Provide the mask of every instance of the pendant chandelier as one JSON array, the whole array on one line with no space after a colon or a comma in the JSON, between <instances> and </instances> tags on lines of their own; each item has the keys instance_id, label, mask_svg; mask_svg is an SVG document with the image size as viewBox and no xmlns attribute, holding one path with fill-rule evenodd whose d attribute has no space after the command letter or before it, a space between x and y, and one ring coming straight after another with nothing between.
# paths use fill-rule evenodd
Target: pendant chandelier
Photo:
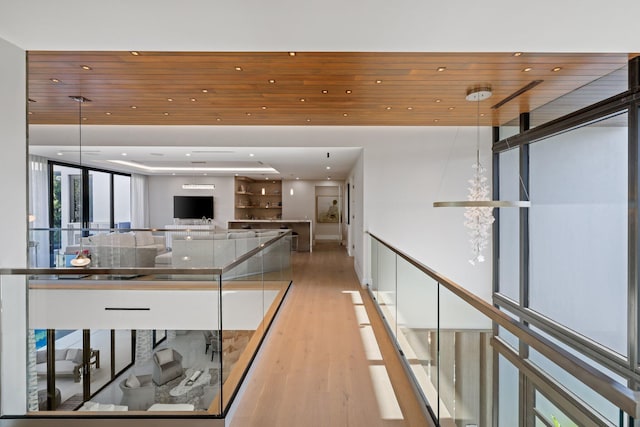
<instances>
[{"instance_id":1,"label":"pendant chandelier","mask_svg":"<svg viewBox=\"0 0 640 427\"><path fill-rule=\"evenodd\" d=\"M82 107L83 103L92 101L82 96L70 96L68 97L77 102L79 107L78 110L79 114L78 118L79 130L79 165L82 170ZM70 261L70 264L75 267L84 267L88 266L91 262L91 258L85 254L83 246L84 224L80 227L82 231L80 241L80 249L75 258ZM82 192L87 191L87 189L82 188ZM84 217L83 220L84 223Z\"/></svg>"},{"instance_id":2,"label":"pendant chandelier","mask_svg":"<svg viewBox=\"0 0 640 427\"><path fill-rule=\"evenodd\" d=\"M480 161L480 102L489 98L492 94L490 87L476 87L467 92L466 100L477 103L476 159L472 167L474 171L472 177L469 181L469 189L468 199L464 201L440 201L432 203L434 207L466 207L464 224L469 230L470 242L472 250L472 257L469 261L472 265L485 261L483 251L488 246L491 229L494 220L493 209L514 207L519 208L530 208L530 201L512 201L490 200L490 189L486 175L486 170Z\"/></svg>"}]
</instances>

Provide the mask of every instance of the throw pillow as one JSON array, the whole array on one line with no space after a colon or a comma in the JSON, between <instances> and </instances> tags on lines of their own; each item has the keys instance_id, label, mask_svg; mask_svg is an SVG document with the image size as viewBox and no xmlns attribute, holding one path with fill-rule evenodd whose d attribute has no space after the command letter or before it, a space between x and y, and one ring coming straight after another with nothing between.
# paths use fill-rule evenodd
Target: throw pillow
<instances>
[{"instance_id":1,"label":"throw pillow","mask_svg":"<svg viewBox=\"0 0 640 427\"><path fill-rule=\"evenodd\" d=\"M76 361L77 356L78 358L78 353L82 351L79 349L68 349L66 355L65 360L74 361ZM81 357L80 355L80 359L81 361Z\"/></svg>"},{"instance_id":2,"label":"throw pillow","mask_svg":"<svg viewBox=\"0 0 640 427\"><path fill-rule=\"evenodd\" d=\"M129 388L138 388L142 385L141 384L137 377L133 374L131 374L127 379L125 382L125 386Z\"/></svg>"},{"instance_id":3,"label":"throw pillow","mask_svg":"<svg viewBox=\"0 0 640 427\"><path fill-rule=\"evenodd\" d=\"M155 243L152 233L149 231L137 231L136 233L135 231L135 236L136 246L147 246L154 245Z\"/></svg>"},{"instance_id":4,"label":"throw pillow","mask_svg":"<svg viewBox=\"0 0 640 427\"><path fill-rule=\"evenodd\" d=\"M156 358L159 365L163 365L172 361L173 361L173 351L171 348L167 348L159 351L155 353Z\"/></svg>"}]
</instances>

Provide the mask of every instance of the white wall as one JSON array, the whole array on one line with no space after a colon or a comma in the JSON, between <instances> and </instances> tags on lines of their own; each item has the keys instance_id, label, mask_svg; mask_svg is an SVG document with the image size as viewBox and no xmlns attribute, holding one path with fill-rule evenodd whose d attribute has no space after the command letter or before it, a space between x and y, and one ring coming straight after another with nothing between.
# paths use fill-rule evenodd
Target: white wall
<instances>
[{"instance_id":1,"label":"white wall","mask_svg":"<svg viewBox=\"0 0 640 427\"><path fill-rule=\"evenodd\" d=\"M464 225L464 208L433 208L433 202L439 200L467 200L468 179L472 176L475 157L476 131L474 127L418 127L412 128L380 129L377 139L370 138L364 145L364 179L363 211L365 215L363 228L467 288L484 299L491 300L491 248L486 249L486 262L475 266L469 264L470 254L467 231ZM481 133L481 162L490 170L490 128L482 128ZM369 246L365 236L362 252L356 251L356 265L362 266L359 276L369 281L369 261L366 256Z\"/></svg>"},{"instance_id":2,"label":"white wall","mask_svg":"<svg viewBox=\"0 0 640 427\"><path fill-rule=\"evenodd\" d=\"M369 249L364 247L365 243L364 228L364 215L363 210L364 196L364 154L362 152L350 173L347 182L351 185L350 195L350 199L351 208L349 213L350 217L348 228L348 243L347 243L349 254L354 257L354 267L361 283L365 283L364 256L363 256L365 249L368 253Z\"/></svg>"},{"instance_id":3,"label":"white wall","mask_svg":"<svg viewBox=\"0 0 640 427\"><path fill-rule=\"evenodd\" d=\"M26 108L25 51L1 39L0 40L0 110L0 146L2 150L0 161L0 196L3 206L0 210L0 235L4 244L0 245L0 267L27 267L27 217L28 213L27 188L26 119ZM0 285L0 325L2 329L0 336L0 377L1 381L0 406L3 415L12 414L24 414L26 406L26 295L23 277L2 277Z\"/></svg>"},{"instance_id":4,"label":"white wall","mask_svg":"<svg viewBox=\"0 0 640 427\"><path fill-rule=\"evenodd\" d=\"M150 228L161 228L166 225L173 224L173 196L178 195L205 196L214 195L214 218L213 222L217 228L227 229L227 222L234 219L234 177L196 176L149 176L149 192ZM181 188L184 183L214 183L216 188L212 190L186 190Z\"/></svg>"}]
</instances>

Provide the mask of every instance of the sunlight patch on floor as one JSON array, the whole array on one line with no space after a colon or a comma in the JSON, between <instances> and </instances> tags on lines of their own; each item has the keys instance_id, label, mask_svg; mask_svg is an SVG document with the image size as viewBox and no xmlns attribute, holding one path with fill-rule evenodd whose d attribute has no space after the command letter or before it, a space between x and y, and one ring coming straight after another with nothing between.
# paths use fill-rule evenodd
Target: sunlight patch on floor
<instances>
[{"instance_id":1,"label":"sunlight patch on floor","mask_svg":"<svg viewBox=\"0 0 640 427\"><path fill-rule=\"evenodd\" d=\"M397 400L389 377L385 365L380 366L369 366L372 381L380 412L383 419L392 420L399 420L403 419L403 415L401 409Z\"/></svg>"}]
</instances>

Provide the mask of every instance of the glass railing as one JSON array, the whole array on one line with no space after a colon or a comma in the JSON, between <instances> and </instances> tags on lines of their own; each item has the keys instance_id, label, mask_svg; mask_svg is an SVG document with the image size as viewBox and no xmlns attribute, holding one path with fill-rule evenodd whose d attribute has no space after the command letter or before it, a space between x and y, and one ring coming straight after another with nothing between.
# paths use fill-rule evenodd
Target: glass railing
<instances>
[{"instance_id":1,"label":"glass railing","mask_svg":"<svg viewBox=\"0 0 640 427\"><path fill-rule=\"evenodd\" d=\"M291 232L287 230L213 231L185 230L140 230L46 229L30 230L29 268L0 270L0 287L3 297L2 328L2 346L16 348L16 354L10 357L3 351L2 395L12 397L2 401L2 417L59 416L146 417L159 410L163 415L219 418L225 415L291 283Z\"/></svg>"},{"instance_id":2,"label":"glass railing","mask_svg":"<svg viewBox=\"0 0 640 427\"><path fill-rule=\"evenodd\" d=\"M369 290L395 341L406 368L435 422L442 426L557 426L592 425L631 426L640 412L640 394L627 386L632 378L622 378L606 369L600 369L539 330L503 311L471 293L464 288L371 234L371 284Z\"/></svg>"}]
</instances>

